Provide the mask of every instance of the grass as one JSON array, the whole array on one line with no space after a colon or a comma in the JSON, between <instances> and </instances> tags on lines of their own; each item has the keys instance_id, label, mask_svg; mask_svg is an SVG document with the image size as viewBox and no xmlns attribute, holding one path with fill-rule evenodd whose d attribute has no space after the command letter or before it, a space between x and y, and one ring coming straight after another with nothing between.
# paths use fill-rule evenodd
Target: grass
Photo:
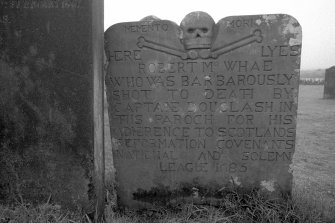
<instances>
[{"instance_id":1,"label":"grass","mask_svg":"<svg viewBox=\"0 0 335 223\"><path fill-rule=\"evenodd\" d=\"M264 197L257 191L247 194L239 193L235 191L230 191L222 200L220 204L216 206L188 204L178 205L168 208L159 208L148 210L134 211L116 210L115 202L110 202L106 205L104 218L103 222L124 223L205 223L254 223L275 223L279 222L296 223L310 223L333 222L332 219L327 219L317 204L302 198L307 196L301 194L295 198L271 200ZM37 223L41 222L46 223L86 222L90 223L93 222L85 213L75 213L64 210L58 205L48 203L35 206L20 203L12 207L4 206L0 206L0 223L32 222Z\"/></svg>"},{"instance_id":2,"label":"grass","mask_svg":"<svg viewBox=\"0 0 335 223\"><path fill-rule=\"evenodd\" d=\"M320 207L328 218L335 222L335 152L334 140L335 126L334 112L335 110L335 100L328 100L322 99L324 86L307 86L301 85L299 88L297 130L296 149L293 158L293 166L292 164L294 183L293 192L297 197L301 193L306 199L313 200L316 206Z\"/></svg>"},{"instance_id":3,"label":"grass","mask_svg":"<svg viewBox=\"0 0 335 223\"><path fill-rule=\"evenodd\" d=\"M242 194L235 191L230 191L222 200L221 204L217 206L187 204L178 206L168 209L159 208L140 212L122 212L109 211L110 215L106 214L106 222L125 223L151 222L154 223L225 223L271 223L283 222L292 223L311 223L332 222L332 220L327 218L319 207L317 203L307 200L302 197L283 199L269 199L264 197L257 191L247 194Z\"/></svg>"},{"instance_id":4,"label":"grass","mask_svg":"<svg viewBox=\"0 0 335 223\"><path fill-rule=\"evenodd\" d=\"M14 206L10 207L6 206L0 206L0 222L3 223L7 222L10 223L19 223L24 222L35 223L44 222L42 223L51 222L57 223L76 222L82 222L81 219L74 217L74 213L71 213L67 211L62 210L59 205L54 205L45 203L47 204L42 204L35 207L29 204L18 204Z\"/></svg>"}]
</instances>

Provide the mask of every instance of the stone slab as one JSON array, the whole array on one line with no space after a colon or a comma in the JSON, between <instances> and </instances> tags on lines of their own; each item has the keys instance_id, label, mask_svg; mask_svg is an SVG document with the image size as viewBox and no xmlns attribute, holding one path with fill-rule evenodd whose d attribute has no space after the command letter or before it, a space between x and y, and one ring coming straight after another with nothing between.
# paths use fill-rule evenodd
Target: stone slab
<instances>
[{"instance_id":1,"label":"stone slab","mask_svg":"<svg viewBox=\"0 0 335 223\"><path fill-rule=\"evenodd\" d=\"M89 212L94 210L90 200L94 197L92 183L93 157L92 68L92 24L91 1L85 0L1 0L0 5L0 99L1 117L0 115L1 174L0 199L5 202L15 201L20 197L26 202L32 203L39 202L46 202L51 195L51 202L59 204L64 208L85 209Z\"/></svg>"},{"instance_id":2,"label":"stone slab","mask_svg":"<svg viewBox=\"0 0 335 223\"><path fill-rule=\"evenodd\" d=\"M226 17L215 24L212 18L205 12L194 12L187 15L179 26L173 22L164 20L146 20L138 22L119 23L111 27L105 32L106 52L109 63L106 79L107 95L114 160L120 205L135 208L146 208L156 204L166 205L190 200L201 203L222 197L226 189L239 188L243 190L259 189L269 195L289 194L291 190L292 176L290 166L295 147L296 123L301 44L301 27L295 18L285 14L241 16Z\"/></svg>"},{"instance_id":3,"label":"stone slab","mask_svg":"<svg viewBox=\"0 0 335 223\"><path fill-rule=\"evenodd\" d=\"M324 91L324 99L335 99L335 66L334 66L327 69L326 68L325 74Z\"/></svg>"}]
</instances>

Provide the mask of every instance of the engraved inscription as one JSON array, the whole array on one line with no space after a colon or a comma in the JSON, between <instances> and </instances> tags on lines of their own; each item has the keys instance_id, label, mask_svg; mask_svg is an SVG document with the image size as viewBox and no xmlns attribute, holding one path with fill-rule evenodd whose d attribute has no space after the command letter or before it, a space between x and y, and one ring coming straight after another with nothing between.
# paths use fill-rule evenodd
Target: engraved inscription
<instances>
[{"instance_id":1,"label":"engraved inscription","mask_svg":"<svg viewBox=\"0 0 335 223\"><path fill-rule=\"evenodd\" d=\"M6 24L11 23L10 21L10 17L7 15L4 15L0 16L0 23Z\"/></svg>"},{"instance_id":2,"label":"engraved inscription","mask_svg":"<svg viewBox=\"0 0 335 223\"><path fill-rule=\"evenodd\" d=\"M121 62L128 61L132 61L141 60L141 51L139 50L126 50L124 51L116 51L110 52L108 58L113 61L118 62L123 61Z\"/></svg>"},{"instance_id":3,"label":"engraved inscription","mask_svg":"<svg viewBox=\"0 0 335 223\"><path fill-rule=\"evenodd\" d=\"M28 9L71 9L80 8L82 3L82 0L2 0L0 3L1 7L5 9L21 9L19 8Z\"/></svg>"},{"instance_id":4,"label":"engraved inscription","mask_svg":"<svg viewBox=\"0 0 335 223\"><path fill-rule=\"evenodd\" d=\"M162 23L158 23L144 22L140 23L142 24L134 25L124 25L124 32L136 32L140 33L157 32L161 32L159 31L167 32L169 28L168 24Z\"/></svg>"},{"instance_id":5,"label":"engraved inscription","mask_svg":"<svg viewBox=\"0 0 335 223\"><path fill-rule=\"evenodd\" d=\"M113 136L118 138L119 142L127 150L115 152L116 157L122 159L161 159L153 155L124 155L128 149L135 149L141 154L148 154L142 148L149 148L163 150L167 149L190 150L206 150L211 147L217 149L220 153L219 157L227 155L222 151L241 150L240 159L250 161L260 160L272 162L292 159L291 152L281 151L294 148L295 129L291 125L295 123L295 119L293 115L279 113L292 112L296 111L296 106L292 100L296 89L287 87L293 84L293 74L278 73L273 75L273 60L239 61L222 60L220 68L214 61L179 61L144 63L128 58L128 63L134 63L138 74L131 76L110 75L107 84L111 87L110 96L113 101L111 121L115 124L111 130ZM169 162L168 164L160 162L161 171L211 171L207 163L189 163L186 167L184 163ZM263 98L255 98L262 90L269 87L272 89L272 93ZM267 127L258 126L259 117L268 117ZM163 100L156 101L157 89L165 91ZM221 171L230 164L218 164L215 171ZM216 126L219 120L223 121L224 126ZM264 148L272 150L267 152L258 152ZM245 166L241 172L247 172L247 163ZM122 55L126 52L134 52L130 51L117 51ZM216 138L215 143L211 142L212 137ZM203 152L192 151L195 155ZM200 94L194 94L198 89Z\"/></svg>"},{"instance_id":6,"label":"engraved inscription","mask_svg":"<svg viewBox=\"0 0 335 223\"><path fill-rule=\"evenodd\" d=\"M239 18L241 19L236 19L229 21L228 22L228 27L232 29L237 29L248 28L252 28L254 25L254 19L250 18L250 19Z\"/></svg>"}]
</instances>

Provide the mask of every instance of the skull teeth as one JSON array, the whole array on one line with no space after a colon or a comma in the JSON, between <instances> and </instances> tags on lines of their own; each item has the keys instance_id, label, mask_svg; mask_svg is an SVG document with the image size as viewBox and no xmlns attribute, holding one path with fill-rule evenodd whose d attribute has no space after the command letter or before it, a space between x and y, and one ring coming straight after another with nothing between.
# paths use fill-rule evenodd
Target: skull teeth
<instances>
[{"instance_id":1,"label":"skull teeth","mask_svg":"<svg viewBox=\"0 0 335 223\"><path fill-rule=\"evenodd\" d=\"M207 49L211 48L211 39L209 38L196 38L192 39L184 39L184 44L186 49Z\"/></svg>"}]
</instances>

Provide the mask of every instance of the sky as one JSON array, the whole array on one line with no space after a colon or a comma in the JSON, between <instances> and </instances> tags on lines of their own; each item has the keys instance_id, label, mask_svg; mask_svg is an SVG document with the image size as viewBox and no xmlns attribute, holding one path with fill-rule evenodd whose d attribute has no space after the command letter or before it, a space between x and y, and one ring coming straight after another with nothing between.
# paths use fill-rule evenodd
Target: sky
<instances>
[{"instance_id":1,"label":"sky","mask_svg":"<svg viewBox=\"0 0 335 223\"><path fill-rule=\"evenodd\" d=\"M223 18L228 16L266 14L278 14L276 13L288 14L296 18L299 22L302 28L303 37L302 42L301 69L326 69L335 65L335 0L234 0L209 0L205 1L193 0L189 1L183 0L167 0L163 1L155 0L142 0L132 1L120 0L116 1L110 0L104 0L104 22L105 30L112 25L117 23L138 21L143 18L149 15L154 15L161 19L174 21L179 25L184 16L193 11L204 11L211 15L216 22Z\"/></svg>"}]
</instances>

